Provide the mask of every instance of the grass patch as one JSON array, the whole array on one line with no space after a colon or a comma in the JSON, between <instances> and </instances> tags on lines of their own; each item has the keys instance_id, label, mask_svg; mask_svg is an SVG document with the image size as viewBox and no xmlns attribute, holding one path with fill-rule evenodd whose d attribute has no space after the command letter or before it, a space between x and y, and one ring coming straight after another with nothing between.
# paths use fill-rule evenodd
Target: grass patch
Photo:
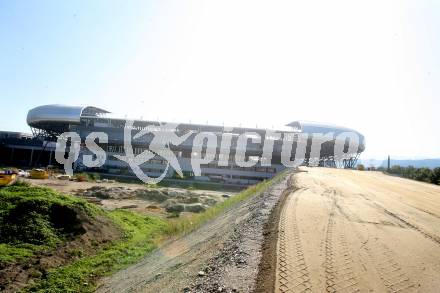
<instances>
[{"instance_id":1,"label":"grass patch","mask_svg":"<svg viewBox=\"0 0 440 293\"><path fill-rule=\"evenodd\" d=\"M90 173L82 172L80 173L76 173L73 175L73 179L79 182L94 182L100 179L100 178L99 174L95 173Z\"/></svg>"},{"instance_id":2,"label":"grass patch","mask_svg":"<svg viewBox=\"0 0 440 293\"><path fill-rule=\"evenodd\" d=\"M69 196L62 195L50 189L41 187L30 187L26 184L19 181L13 186L0 188L0 263L6 263L27 258L31 256L38 251L52 249L64 241L66 236L72 233L69 220L69 212L75 209L82 210L91 217L99 211L97 207L87 204L85 201ZM66 218L62 221L58 221L58 216L61 212Z\"/></svg>"},{"instance_id":3,"label":"grass patch","mask_svg":"<svg viewBox=\"0 0 440 293\"><path fill-rule=\"evenodd\" d=\"M25 259L33 255L33 254L37 249L38 251L38 246L22 244L20 245L12 245L5 243L0 243L0 263L5 263L17 261Z\"/></svg>"}]
</instances>

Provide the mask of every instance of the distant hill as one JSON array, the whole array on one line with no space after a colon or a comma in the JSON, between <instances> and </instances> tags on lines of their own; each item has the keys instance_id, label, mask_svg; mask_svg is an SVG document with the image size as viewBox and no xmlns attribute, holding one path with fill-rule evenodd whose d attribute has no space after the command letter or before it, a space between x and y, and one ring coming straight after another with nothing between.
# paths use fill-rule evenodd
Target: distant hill
<instances>
[{"instance_id":1,"label":"distant hill","mask_svg":"<svg viewBox=\"0 0 440 293\"><path fill-rule=\"evenodd\" d=\"M427 159L409 160L405 160L401 159L397 160L391 159L391 166L395 165L399 165L403 167L405 167L410 166L410 165L418 168L423 167L431 168L440 167L440 159ZM387 167L387 160L365 159L363 160L359 160L359 163L363 164L366 167Z\"/></svg>"}]
</instances>

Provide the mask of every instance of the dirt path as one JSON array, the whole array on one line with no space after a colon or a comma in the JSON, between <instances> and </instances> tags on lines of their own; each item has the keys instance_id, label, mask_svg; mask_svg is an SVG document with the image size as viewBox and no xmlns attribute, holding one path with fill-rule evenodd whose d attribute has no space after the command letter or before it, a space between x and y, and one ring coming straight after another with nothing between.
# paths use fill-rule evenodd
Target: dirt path
<instances>
[{"instance_id":1,"label":"dirt path","mask_svg":"<svg viewBox=\"0 0 440 293\"><path fill-rule=\"evenodd\" d=\"M281 212L278 233L275 292L440 292L440 187L432 185L385 175L377 172L363 172L322 168L308 168L295 175L297 190L289 195Z\"/></svg>"}]
</instances>

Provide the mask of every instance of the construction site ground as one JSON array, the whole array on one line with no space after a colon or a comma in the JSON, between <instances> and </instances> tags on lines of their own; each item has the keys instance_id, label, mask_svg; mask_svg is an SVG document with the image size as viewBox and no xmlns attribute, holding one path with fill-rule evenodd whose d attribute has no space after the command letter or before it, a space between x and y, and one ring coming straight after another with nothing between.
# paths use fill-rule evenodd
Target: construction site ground
<instances>
[{"instance_id":1,"label":"construction site ground","mask_svg":"<svg viewBox=\"0 0 440 293\"><path fill-rule=\"evenodd\" d=\"M440 186L400 178L383 174L379 172L367 172L321 168L306 168L295 175L295 184L296 190L288 195L281 211L279 223L275 280L274 292L440 292Z\"/></svg>"}]
</instances>

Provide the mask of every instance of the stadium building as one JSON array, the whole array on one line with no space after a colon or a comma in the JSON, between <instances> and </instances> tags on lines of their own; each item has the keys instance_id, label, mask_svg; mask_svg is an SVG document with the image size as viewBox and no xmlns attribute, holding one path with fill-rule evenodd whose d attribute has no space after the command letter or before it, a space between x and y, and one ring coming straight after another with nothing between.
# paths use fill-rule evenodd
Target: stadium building
<instances>
[{"instance_id":1,"label":"stadium building","mask_svg":"<svg viewBox=\"0 0 440 293\"><path fill-rule=\"evenodd\" d=\"M297 138L300 133L309 134L303 165L313 165L348 168L354 167L358 157L365 148L365 139L360 133L348 128L309 122L295 121L286 125L288 131L280 131L255 128L231 127L181 123L175 128L176 135L181 136L191 133L187 139L177 146L171 144L170 148L175 155L186 179L216 182L225 184L244 185L253 184L272 177L278 172L286 168L281 161L282 139L275 139L267 133L282 133L282 137L289 136L292 140L291 158L294 159ZM108 136L108 143L98 145L106 152L107 158L104 165L91 169L95 172L101 172L118 176L134 176L127 163L118 159L114 155L124 155L124 130L126 126L127 119L111 118L108 111L100 108L91 106L83 107L59 105L47 105L33 108L28 112L27 121L32 130L33 138L25 137L34 144L39 141L40 153L49 152L49 155L43 155L47 163L47 157L53 162L54 141L63 132L77 132L81 139L81 153L85 155L89 152L84 143L86 137L92 132L105 132ZM194 176L190 160L193 154L193 140L196 135L202 132L214 133L218 139L218 148L214 159L209 163L201 166L201 176ZM356 150L340 159L334 157L334 147L337 140L337 135L345 132L356 133L361 140ZM251 167L241 167L236 164L234 157L237 150L237 138L244 133L258 134L261 138L260 143L253 143L249 140L245 152L246 160L255 160L255 165ZM167 162L158 155L141 165L142 170L150 177L158 177L164 172ZM312 139L312 133L329 133L333 133L333 139L323 143L318 158L310 158ZM151 141L154 136L152 132L139 139L132 141L133 153L139 154L148 149ZM133 120L132 135L144 129L163 125L160 121L138 120ZM264 142L268 139L273 139L273 151L270 165L264 164L263 151ZM230 136L231 146L228 158L222 158L221 145L220 143L225 136ZM83 164L81 154L75 164L75 170L89 170ZM176 177L175 171L169 167L166 177L171 179ZM343 137L344 150L348 151L348 139ZM34 155L31 164L38 164ZM5 148L7 140L3 139L2 147ZM226 160L227 166L218 162ZM13 141L17 142L21 140L16 137Z\"/></svg>"}]
</instances>

